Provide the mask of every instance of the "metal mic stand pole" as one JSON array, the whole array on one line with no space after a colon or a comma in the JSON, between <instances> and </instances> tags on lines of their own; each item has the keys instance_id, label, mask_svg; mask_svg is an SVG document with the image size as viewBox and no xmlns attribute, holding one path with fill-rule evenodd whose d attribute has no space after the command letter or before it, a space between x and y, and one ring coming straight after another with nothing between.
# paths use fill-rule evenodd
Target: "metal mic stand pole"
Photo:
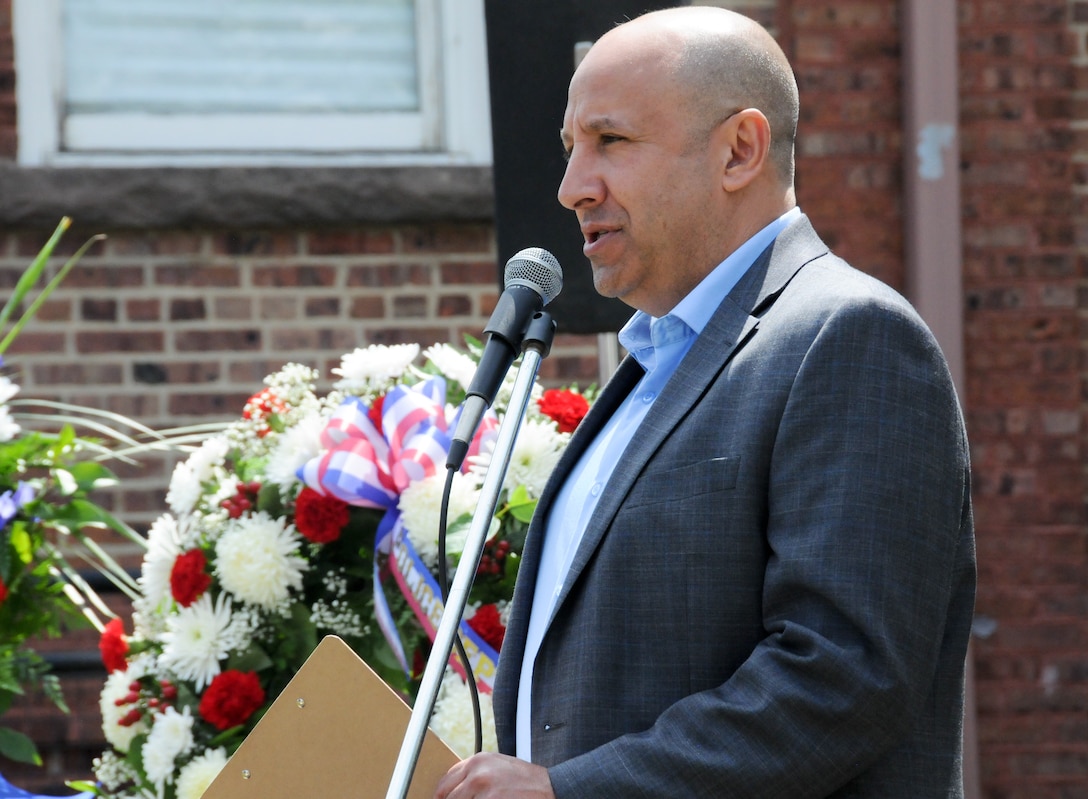
<instances>
[{"instance_id":1,"label":"metal mic stand pole","mask_svg":"<svg viewBox=\"0 0 1088 799\"><path fill-rule=\"evenodd\" d=\"M555 330L555 323L549 314L541 311L531 321L523 343L523 355L507 410L500 427L494 451L484 480L463 551L421 680L420 686L385 799L406 799L408 791L454 642L480 560L512 454L513 446L528 406L540 362L549 353Z\"/></svg>"}]
</instances>

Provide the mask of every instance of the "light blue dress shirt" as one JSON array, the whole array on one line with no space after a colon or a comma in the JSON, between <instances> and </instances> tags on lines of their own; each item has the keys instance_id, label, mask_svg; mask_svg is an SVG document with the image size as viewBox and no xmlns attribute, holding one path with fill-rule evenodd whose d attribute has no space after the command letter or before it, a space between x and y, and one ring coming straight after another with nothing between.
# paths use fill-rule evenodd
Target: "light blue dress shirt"
<instances>
[{"instance_id":1,"label":"light blue dress shirt","mask_svg":"<svg viewBox=\"0 0 1088 799\"><path fill-rule=\"evenodd\" d=\"M536 583L519 686L516 731L517 757L527 761L531 759L531 690L535 658L579 544L600 497L630 438L630 432L637 428L721 302L755 260L791 221L802 213L795 207L753 236L710 273L664 317L655 318L638 310L618 334L619 341L644 369L646 374L615 412L575 466L557 496L549 514Z\"/></svg>"}]
</instances>

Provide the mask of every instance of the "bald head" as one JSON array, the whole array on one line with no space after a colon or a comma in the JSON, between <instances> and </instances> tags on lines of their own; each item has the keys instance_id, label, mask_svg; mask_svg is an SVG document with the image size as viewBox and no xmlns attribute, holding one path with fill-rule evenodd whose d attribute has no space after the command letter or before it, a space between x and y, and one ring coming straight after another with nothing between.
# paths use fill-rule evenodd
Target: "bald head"
<instances>
[{"instance_id":1,"label":"bald head","mask_svg":"<svg viewBox=\"0 0 1088 799\"><path fill-rule=\"evenodd\" d=\"M741 14L717 7L687 6L646 13L609 31L601 40L609 39L613 45L630 39L632 58L654 58L669 73L684 96L691 114L693 136L703 138L719 123L738 109L757 108L767 117L771 132L770 160L783 184L792 187L794 170L794 151L799 111L798 89L790 64L777 42L762 26Z\"/></svg>"}]
</instances>

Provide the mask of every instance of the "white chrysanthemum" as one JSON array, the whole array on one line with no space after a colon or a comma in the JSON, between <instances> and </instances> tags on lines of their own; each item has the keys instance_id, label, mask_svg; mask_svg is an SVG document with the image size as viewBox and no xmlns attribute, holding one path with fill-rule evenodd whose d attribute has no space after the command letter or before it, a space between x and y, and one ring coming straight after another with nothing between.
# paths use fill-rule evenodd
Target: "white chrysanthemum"
<instances>
[{"instance_id":1,"label":"white chrysanthemum","mask_svg":"<svg viewBox=\"0 0 1088 799\"><path fill-rule=\"evenodd\" d=\"M470 356L445 343L432 345L422 353L446 378L457 382L462 388L467 389L475 374L478 365Z\"/></svg>"},{"instance_id":2,"label":"white chrysanthemum","mask_svg":"<svg viewBox=\"0 0 1088 799\"><path fill-rule=\"evenodd\" d=\"M12 418L6 407L0 406L0 442L10 441L16 437L22 429Z\"/></svg>"},{"instance_id":3,"label":"white chrysanthemum","mask_svg":"<svg viewBox=\"0 0 1088 799\"><path fill-rule=\"evenodd\" d=\"M442 496L446 475L441 473L411 483L401 494L398 503L402 522L407 531L409 539L420 557L429 568L435 568L438 558L438 533ZM474 479L459 472L455 476L451 490L447 517L448 527L463 514L473 514L479 498L478 486ZM460 553L463 547L466 529L459 536L453 529L447 529L447 553L451 555Z\"/></svg>"},{"instance_id":4,"label":"white chrysanthemum","mask_svg":"<svg viewBox=\"0 0 1088 799\"><path fill-rule=\"evenodd\" d=\"M420 349L418 344L401 344L397 345L371 345L365 348L358 348L342 357L340 368L335 368L331 371L342 378L335 385L336 389L355 394L364 395L371 392L381 392L403 375L413 361L419 354Z\"/></svg>"},{"instance_id":5,"label":"white chrysanthemum","mask_svg":"<svg viewBox=\"0 0 1088 799\"><path fill-rule=\"evenodd\" d=\"M21 388L5 376L0 376L0 442L12 440L20 432L21 428L12 418L7 408L3 407Z\"/></svg>"},{"instance_id":6,"label":"white chrysanthemum","mask_svg":"<svg viewBox=\"0 0 1088 799\"><path fill-rule=\"evenodd\" d=\"M176 793L177 799L199 799L222 770L227 762L227 756L223 747L207 751L193 759L180 770L176 783Z\"/></svg>"},{"instance_id":7,"label":"white chrysanthemum","mask_svg":"<svg viewBox=\"0 0 1088 799\"><path fill-rule=\"evenodd\" d=\"M293 526L262 511L252 516L241 518L230 523L216 545L216 573L224 589L243 601L270 610L274 609L289 596L289 591L302 588L302 574L308 567L306 560L297 554L302 540Z\"/></svg>"},{"instance_id":8,"label":"white chrysanthemum","mask_svg":"<svg viewBox=\"0 0 1088 799\"><path fill-rule=\"evenodd\" d=\"M12 381L7 376L0 376L0 405L5 404L20 391L20 386Z\"/></svg>"},{"instance_id":9,"label":"white chrysanthemum","mask_svg":"<svg viewBox=\"0 0 1088 799\"><path fill-rule=\"evenodd\" d=\"M167 630L162 634L163 648L159 663L182 679L194 681L199 692L221 671L220 662L229 652L226 633L232 621L232 608L228 598L221 594L213 604L209 593L205 593L189 607L182 607L167 618Z\"/></svg>"},{"instance_id":10,"label":"white chrysanthemum","mask_svg":"<svg viewBox=\"0 0 1088 799\"><path fill-rule=\"evenodd\" d=\"M174 707L169 706L165 712L157 715L147 739L141 749L144 771L148 779L161 789L174 773L176 758L190 750L193 744L192 726L194 721L187 706L180 714Z\"/></svg>"},{"instance_id":11,"label":"white chrysanthemum","mask_svg":"<svg viewBox=\"0 0 1088 799\"><path fill-rule=\"evenodd\" d=\"M176 466L172 475L166 501L175 514L181 515L192 511L203 492L203 484L212 478L215 468L221 465L229 449L229 444L224 437L217 436L207 440L185 461Z\"/></svg>"},{"instance_id":12,"label":"white chrysanthemum","mask_svg":"<svg viewBox=\"0 0 1088 799\"><path fill-rule=\"evenodd\" d=\"M504 483L507 488L523 484L532 498L538 498L541 494L545 484L558 461L570 435L560 433L550 421L529 419L524 422L516 439ZM480 454L470 459L470 469L481 481L485 476L493 454L494 441L490 441Z\"/></svg>"},{"instance_id":13,"label":"white chrysanthemum","mask_svg":"<svg viewBox=\"0 0 1088 799\"><path fill-rule=\"evenodd\" d=\"M287 487L299 482L296 472L311 459L320 455L323 449L320 439L321 434L327 423L327 419L316 413L301 419L298 423L281 434L269 460L264 477L269 481L282 487Z\"/></svg>"},{"instance_id":14,"label":"white chrysanthemum","mask_svg":"<svg viewBox=\"0 0 1088 799\"><path fill-rule=\"evenodd\" d=\"M106 679L100 695L99 705L102 719L102 727L105 738L118 752L127 753L133 740L137 735L147 732L147 725L143 720L128 726L119 725L120 720L128 714L133 706L127 704L118 706L116 702L128 694L130 684L140 676L127 671L116 670L110 673Z\"/></svg>"},{"instance_id":15,"label":"white chrysanthemum","mask_svg":"<svg viewBox=\"0 0 1088 799\"><path fill-rule=\"evenodd\" d=\"M142 629L138 626L136 631L146 633L146 637L153 637L162 630L161 622L157 627L155 618L172 599L170 588L170 575L177 556L181 553L180 536L177 520L169 514L163 514L151 526L148 533L147 548L138 580L142 594L134 601L134 608L138 616L137 624L146 624L155 629Z\"/></svg>"},{"instance_id":16,"label":"white chrysanthemum","mask_svg":"<svg viewBox=\"0 0 1088 799\"><path fill-rule=\"evenodd\" d=\"M474 753L475 743L475 727L469 686L453 669L447 669L437 698L429 726L457 755L465 759ZM484 751L494 752L498 750L494 724L494 716L491 695L480 692L481 725Z\"/></svg>"}]
</instances>

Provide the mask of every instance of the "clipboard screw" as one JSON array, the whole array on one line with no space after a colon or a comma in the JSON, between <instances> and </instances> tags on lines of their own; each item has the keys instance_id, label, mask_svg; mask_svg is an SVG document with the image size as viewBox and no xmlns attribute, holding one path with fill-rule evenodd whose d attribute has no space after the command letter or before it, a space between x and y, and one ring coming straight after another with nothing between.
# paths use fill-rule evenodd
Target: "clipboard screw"
<instances>
[{"instance_id":1,"label":"clipboard screw","mask_svg":"<svg viewBox=\"0 0 1088 799\"><path fill-rule=\"evenodd\" d=\"M305 706L305 699L300 697L296 701L297 706L300 708L304 708Z\"/></svg>"},{"instance_id":2,"label":"clipboard screw","mask_svg":"<svg viewBox=\"0 0 1088 799\"><path fill-rule=\"evenodd\" d=\"M243 779L248 780L252 777L250 769L243 769L241 773Z\"/></svg>"}]
</instances>

